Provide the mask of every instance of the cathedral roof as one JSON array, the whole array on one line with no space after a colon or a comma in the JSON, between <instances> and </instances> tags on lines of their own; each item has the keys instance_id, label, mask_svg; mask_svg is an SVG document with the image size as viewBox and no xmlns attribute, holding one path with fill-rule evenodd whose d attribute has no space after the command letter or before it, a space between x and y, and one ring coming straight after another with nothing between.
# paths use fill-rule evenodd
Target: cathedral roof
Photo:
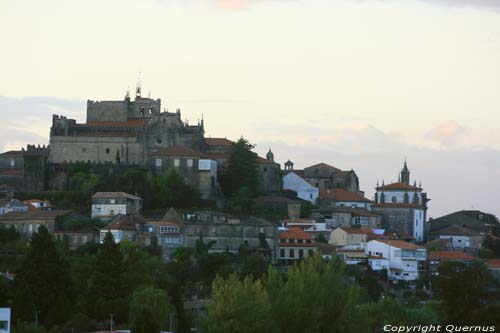
<instances>
[{"instance_id":1,"label":"cathedral roof","mask_svg":"<svg viewBox=\"0 0 500 333\"><path fill-rule=\"evenodd\" d=\"M225 138L205 138L205 143L210 146L231 146L234 142Z\"/></svg>"},{"instance_id":2,"label":"cathedral roof","mask_svg":"<svg viewBox=\"0 0 500 333\"><path fill-rule=\"evenodd\" d=\"M145 123L144 124L144 119L136 118L129 118L128 120L124 122L114 121L91 121L86 123L85 125L90 126L96 126L117 127L143 127Z\"/></svg>"},{"instance_id":3,"label":"cathedral roof","mask_svg":"<svg viewBox=\"0 0 500 333\"><path fill-rule=\"evenodd\" d=\"M405 190L418 191L422 191L422 188L420 187L407 184L406 184L402 182L395 182L397 183L393 183L385 185L379 186L376 188L378 191L383 190Z\"/></svg>"}]
</instances>

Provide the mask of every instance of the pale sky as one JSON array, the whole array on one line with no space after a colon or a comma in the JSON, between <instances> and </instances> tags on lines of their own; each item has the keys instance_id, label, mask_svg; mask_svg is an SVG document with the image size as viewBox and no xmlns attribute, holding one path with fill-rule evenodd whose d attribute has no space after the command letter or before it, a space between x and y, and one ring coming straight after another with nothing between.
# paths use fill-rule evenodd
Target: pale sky
<instances>
[{"instance_id":1,"label":"pale sky","mask_svg":"<svg viewBox=\"0 0 500 333\"><path fill-rule=\"evenodd\" d=\"M360 178L361 187L370 198L377 181L394 181L406 155L413 179L421 181L430 198L430 216L437 217L456 210L473 208L500 214L500 0L141 0L31 1L0 1L0 76L0 150L18 149L28 143L47 144L52 113L63 114L84 121L85 101L123 99L128 86L133 92L139 71L144 92L162 99L163 106L172 110L180 106L184 118L195 124L203 114L208 136L236 139L242 135L257 145L256 150L263 155L271 146L279 163L291 159L298 169L321 161L343 169L354 169Z\"/></svg>"}]
</instances>

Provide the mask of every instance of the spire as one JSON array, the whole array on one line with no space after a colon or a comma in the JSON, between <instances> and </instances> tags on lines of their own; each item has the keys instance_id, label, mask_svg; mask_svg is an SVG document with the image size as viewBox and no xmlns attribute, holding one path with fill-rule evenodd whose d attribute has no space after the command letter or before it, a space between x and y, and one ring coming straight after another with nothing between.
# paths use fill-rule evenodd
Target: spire
<instances>
[{"instance_id":1,"label":"spire","mask_svg":"<svg viewBox=\"0 0 500 333\"><path fill-rule=\"evenodd\" d=\"M410 183L410 172L408 166L407 167L406 156L405 158L404 165L402 170L400 174L401 180L401 182L405 183L407 185L411 184Z\"/></svg>"},{"instance_id":2,"label":"spire","mask_svg":"<svg viewBox=\"0 0 500 333\"><path fill-rule=\"evenodd\" d=\"M267 154L266 155L266 159L270 161L274 162L274 155L272 151L271 152L271 148L269 148L269 150Z\"/></svg>"},{"instance_id":3,"label":"spire","mask_svg":"<svg viewBox=\"0 0 500 333\"><path fill-rule=\"evenodd\" d=\"M136 97L141 97L141 79L140 77L141 73L139 72L137 83L136 90Z\"/></svg>"}]
</instances>

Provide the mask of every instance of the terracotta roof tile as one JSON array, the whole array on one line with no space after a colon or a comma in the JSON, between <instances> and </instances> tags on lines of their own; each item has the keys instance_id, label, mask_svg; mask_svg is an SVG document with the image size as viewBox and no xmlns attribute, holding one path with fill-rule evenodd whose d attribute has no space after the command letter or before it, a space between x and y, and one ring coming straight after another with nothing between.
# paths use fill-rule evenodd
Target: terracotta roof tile
<instances>
[{"instance_id":1,"label":"terracotta roof tile","mask_svg":"<svg viewBox=\"0 0 500 333\"><path fill-rule=\"evenodd\" d=\"M412 243L407 242L399 240L383 240L379 239L381 240L375 240L389 245L395 247L402 249L414 250L419 249L424 249L424 248Z\"/></svg>"},{"instance_id":2,"label":"terracotta roof tile","mask_svg":"<svg viewBox=\"0 0 500 333\"><path fill-rule=\"evenodd\" d=\"M23 155L23 151L17 151L11 150L13 151L8 151L0 154L0 156L21 156Z\"/></svg>"},{"instance_id":3,"label":"terracotta roof tile","mask_svg":"<svg viewBox=\"0 0 500 333\"><path fill-rule=\"evenodd\" d=\"M465 253L460 251L430 251L428 255L428 258L432 260L474 260L478 258L476 258Z\"/></svg>"},{"instance_id":4,"label":"terracotta roof tile","mask_svg":"<svg viewBox=\"0 0 500 333\"><path fill-rule=\"evenodd\" d=\"M0 176L21 176L23 175L23 171L19 169L8 169L6 170L0 170Z\"/></svg>"},{"instance_id":5,"label":"terracotta roof tile","mask_svg":"<svg viewBox=\"0 0 500 333\"><path fill-rule=\"evenodd\" d=\"M145 222L144 218L140 216L125 215L120 215L113 221L101 229L102 230L136 230L136 224L140 224Z\"/></svg>"},{"instance_id":6,"label":"terracotta roof tile","mask_svg":"<svg viewBox=\"0 0 500 333\"><path fill-rule=\"evenodd\" d=\"M280 232L279 237L281 240L290 239L295 239L312 240L312 236L300 228L296 227L291 227L286 230L287 231Z\"/></svg>"},{"instance_id":7,"label":"terracotta roof tile","mask_svg":"<svg viewBox=\"0 0 500 333\"><path fill-rule=\"evenodd\" d=\"M135 200L141 200L141 198L124 192L97 192L91 197L94 198L125 198Z\"/></svg>"},{"instance_id":8,"label":"terracotta roof tile","mask_svg":"<svg viewBox=\"0 0 500 333\"><path fill-rule=\"evenodd\" d=\"M406 184L402 182L395 182L397 183L393 183L377 187L376 189L379 190L411 190L422 191L422 188L415 186Z\"/></svg>"},{"instance_id":9,"label":"terracotta roof tile","mask_svg":"<svg viewBox=\"0 0 500 333\"><path fill-rule=\"evenodd\" d=\"M370 202L370 200L366 198L362 195L358 193L349 191L342 189L320 189L319 194L320 199L331 199L336 201L351 202Z\"/></svg>"},{"instance_id":10,"label":"terracotta roof tile","mask_svg":"<svg viewBox=\"0 0 500 333\"><path fill-rule=\"evenodd\" d=\"M39 219L54 219L59 216L65 215L71 212L70 210L56 210L50 211L36 210L31 211L23 212L10 212L0 216L0 220L16 220Z\"/></svg>"},{"instance_id":11,"label":"terracotta roof tile","mask_svg":"<svg viewBox=\"0 0 500 333\"><path fill-rule=\"evenodd\" d=\"M485 264L491 268L500 268L500 259L488 259L485 262L487 263Z\"/></svg>"},{"instance_id":12,"label":"terracotta roof tile","mask_svg":"<svg viewBox=\"0 0 500 333\"><path fill-rule=\"evenodd\" d=\"M205 143L210 146L231 146L234 142L225 138L205 138Z\"/></svg>"},{"instance_id":13,"label":"terracotta roof tile","mask_svg":"<svg viewBox=\"0 0 500 333\"><path fill-rule=\"evenodd\" d=\"M103 121L90 121L83 125L93 126L97 126L116 127L143 127L145 123L144 124L144 119L134 118L130 118L125 122Z\"/></svg>"}]
</instances>

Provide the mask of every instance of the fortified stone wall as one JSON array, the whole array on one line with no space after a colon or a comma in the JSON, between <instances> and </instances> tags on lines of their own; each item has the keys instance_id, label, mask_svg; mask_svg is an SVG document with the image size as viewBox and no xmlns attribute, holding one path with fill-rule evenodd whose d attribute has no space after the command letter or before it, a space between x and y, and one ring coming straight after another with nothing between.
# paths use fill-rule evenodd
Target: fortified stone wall
<instances>
[{"instance_id":1,"label":"fortified stone wall","mask_svg":"<svg viewBox=\"0 0 500 333\"><path fill-rule=\"evenodd\" d=\"M98 136L90 137L62 136L53 136L51 139L51 149L49 163L53 163L88 162L109 162L116 163L117 151L119 155L121 163L138 164L142 164L144 159L143 145L134 137L102 137Z\"/></svg>"}]
</instances>

